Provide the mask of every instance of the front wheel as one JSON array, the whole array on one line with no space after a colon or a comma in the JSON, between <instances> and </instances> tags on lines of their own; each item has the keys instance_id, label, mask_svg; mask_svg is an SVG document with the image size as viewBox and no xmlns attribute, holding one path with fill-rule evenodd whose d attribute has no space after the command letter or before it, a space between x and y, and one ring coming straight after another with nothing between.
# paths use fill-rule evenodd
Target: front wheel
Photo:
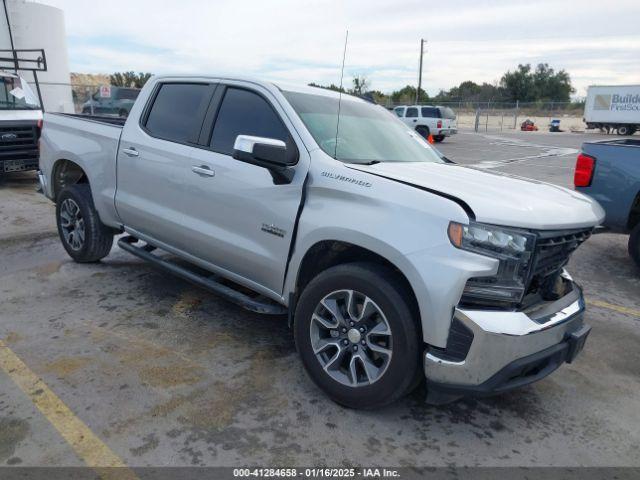
<instances>
[{"instance_id":1,"label":"front wheel","mask_svg":"<svg viewBox=\"0 0 640 480\"><path fill-rule=\"evenodd\" d=\"M93 202L90 188L88 184L73 184L63 189L57 198L56 209L56 216L59 235L64 248L74 261L81 263L95 262L107 256L112 247L114 231L110 228L101 223Z\"/></svg>"},{"instance_id":2,"label":"front wheel","mask_svg":"<svg viewBox=\"0 0 640 480\"><path fill-rule=\"evenodd\" d=\"M422 373L420 369L420 348L421 342L417 319L408 293L402 286L402 279L392 270L375 264L351 263L330 268L314 278L304 290L297 305L294 325L296 345L304 366L313 381L331 398L338 403L351 408L377 408L393 402L408 393Z\"/></svg>"},{"instance_id":3,"label":"front wheel","mask_svg":"<svg viewBox=\"0 0 640 480\"><path fill-rule=\"evenodd\" d=\"M640 268L640 221L632 231L629 238L628 244L628 248L629 254L634 261L638 268Z\"/></svg>"}]
</instances>

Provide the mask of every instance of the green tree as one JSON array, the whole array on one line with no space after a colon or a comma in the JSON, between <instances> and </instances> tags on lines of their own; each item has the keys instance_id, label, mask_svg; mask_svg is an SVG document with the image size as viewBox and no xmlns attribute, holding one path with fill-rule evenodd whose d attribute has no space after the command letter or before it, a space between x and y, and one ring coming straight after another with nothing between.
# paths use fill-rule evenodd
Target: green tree
<instances>
[{"instance_id":1,"label":"green tree","mask_svg":"<svg viewBox=\"0 0 640 480\"><path fill-rule=\"evenodd\" d=\"M394 103L411 104L416 102L416 96L417 88L411 85L407 85L401 89L391 93L391 99ZM429 97L426 91L421 88L420 92L420 96L421 102L429 102Z\"/></svg>"},{"instance_id":2,"label":"green tree","mask_svg":"<svg viewBox=\"0 0 640 480\"><path fill-rule=\"evenodd\" d=\"M367 92L370 85L369 81L365 76L361 75L355 75L352 80L353 84L353 88L350 92L356 95L362 95Z\"/></svg>"},{"instance_id":3,"label":"green tree","mask_svg":"<svg viewBox=\"0 0 640 480\"><path fill-rule=\"evenodd\" d=\"M145 73L141 72L136 74L135 72L131 71L127 72L117 72L109 76L111 85L118 87L142 88L151 77L153 75L150 73Z\"/></svg>"},{"instance_id":4,"label":"green tree","mask_svg":"<svg viewBox=\"0 0 640 480\"><path fill-rule=\"evenodd\" d=\"M570 94L575 91L571 84L570 78L567 72L562 70L556 73L548 64L544 63L537 66L533 76L534 85L535 85L536 100L566 102L570 101Z\"/></svg>"},{"instance_id":5,"label":"green tree","mask_svg":"<svg viewBox=\"0 0 640 480\"><path fill-rule=\"evenodd\" d=\"M515 71L507 71L501 79L500 85L505 89L507 97L513 101L531 101L536 99L536 90L530 64L522 65L521 63Z\"/></svg>"},{"instance_id":6,"label":"green tree","mask_svg":"<svg viewBox=\"0 0 640 480\"><path fill-rule=\"evenodd\" d=\"M566 102L570 101L570 95L575 91L571 84L570 76L566 71L562 70L557 72L546 63L537 64L535 71L532 71L530 64L524 65L518 65L518 69L513 72L509 71L501 78L501 85L504 89L509 99L513 101L551 101Z\"/></svg>"}]
</instances>

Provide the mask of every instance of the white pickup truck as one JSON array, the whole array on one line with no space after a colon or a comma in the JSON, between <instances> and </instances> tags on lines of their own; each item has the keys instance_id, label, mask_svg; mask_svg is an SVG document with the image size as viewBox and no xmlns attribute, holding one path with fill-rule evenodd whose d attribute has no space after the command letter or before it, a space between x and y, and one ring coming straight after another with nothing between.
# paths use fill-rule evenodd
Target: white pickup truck
<instances>
[{"instance_id":1,"label":"white pickup truck","mask_svg":"<svg viewBox=\"0 0 640 480\"><path fill-rule=\"evenodd\" d=\"M498 393L539 380L580 353L590 329L582 320L585 306L581 290L564 269L570 255L603 219L603 211L595 201L565 188L458 165L440 156L421 136L406 126L390 111L360 99L321 89L289 87L240 78L163 76L148 81L126 120L57 114L45 114L39 176L43 192L55 203L60 238L68 254L77 262L95 262L109 255L115 234L121 248L221 295L251 311L288 315L302 362L313 381L335 401L355 408L371 408L390 403L408 393L426 375L428 402L441 403L466 395ZM200 268L186 268L184 260Z\"/></svg>"}]
</instances>

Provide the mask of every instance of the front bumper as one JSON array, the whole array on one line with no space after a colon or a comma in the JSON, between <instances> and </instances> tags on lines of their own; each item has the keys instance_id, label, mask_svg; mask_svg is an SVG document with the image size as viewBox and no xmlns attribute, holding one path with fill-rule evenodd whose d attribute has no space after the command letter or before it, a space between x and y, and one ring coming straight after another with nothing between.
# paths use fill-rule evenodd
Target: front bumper
<instances>
[{"instance_id":1,"label":"front bumper","mask_svg":"<svg viewBox=\"0 0 640 480\"><path fill-rule=\"evenodd\" d=\"M498 311L455 309L454 319L467 333L466 339L472 338L464 359L454 358L445 350L430 348L424 353L424 368L427 379L430 401L438 404L442 398L470 395L486 395L499 393L531 383L545 377L565 362L571 362L582 348L590 329L583 321L585 305L581 289L572 282L570 292L559 300L536 306L526 311Z\"/></svg>"}]
</instances>

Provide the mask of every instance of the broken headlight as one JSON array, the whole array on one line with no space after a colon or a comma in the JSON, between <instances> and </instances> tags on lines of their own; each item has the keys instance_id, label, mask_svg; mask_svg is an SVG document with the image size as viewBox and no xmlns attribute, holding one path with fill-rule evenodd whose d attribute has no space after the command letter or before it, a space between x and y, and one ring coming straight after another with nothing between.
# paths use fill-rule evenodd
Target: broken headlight
<instances>
[{"instance_id":1,"label":"broken headlight","mask_svg":"<svg viewBox=\"0 0 640 480\"><path fill-rule=\"evenodd\" d=\"M515 304L521 301L525 291L536 239L535 235L524 230L514 229L472 222L467 225L451 222L448 229L449 238L455 247L475 253L495 258L499 261L498 271L495 276L481 277L475 277L468 280L461 299L462 304L498 306L504 304Z\"/></svg>"}]
</instances>

